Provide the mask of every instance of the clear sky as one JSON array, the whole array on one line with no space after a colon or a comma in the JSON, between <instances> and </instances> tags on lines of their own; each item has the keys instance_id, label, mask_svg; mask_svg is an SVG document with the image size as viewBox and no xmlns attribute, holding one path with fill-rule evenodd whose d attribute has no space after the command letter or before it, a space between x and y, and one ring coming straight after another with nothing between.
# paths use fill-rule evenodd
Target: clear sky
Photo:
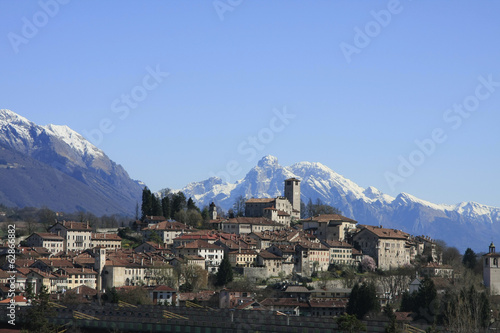
<instances>
[{"instance_id":1,"label":"clear sky","mask_svg":"<svg viewBox=\"0 0 500 333\"><path fill-rule=\"evenodd\" d=\"M0 0L0 107L9 109L39 124L64 124L85 135L115 161L124 166L132 178L142 180L153 190L182 187L189 182L203 180L216 173L232 181L242 178L263 155L274 154L283 166L302 161L320 162L364 187L373 186L391 195L405 192L436 203L453 203L473 201L500 207L500 114L500 4L496 1L269 1L259 0L181 1L74 1L63 0L15 1Z\"/></svg>"}]
</instances>

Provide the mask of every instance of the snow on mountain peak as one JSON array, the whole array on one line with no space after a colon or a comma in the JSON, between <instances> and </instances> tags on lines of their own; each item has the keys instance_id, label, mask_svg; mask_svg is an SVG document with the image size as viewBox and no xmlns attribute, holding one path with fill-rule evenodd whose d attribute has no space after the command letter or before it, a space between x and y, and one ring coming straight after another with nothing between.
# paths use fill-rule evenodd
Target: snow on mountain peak
<instances>
[{"instance_id":1,"label":"snow on mountain peak","mask_svg":"<svg viewBox=\"0 0 500 333\"><path fill-rule=\"evenodd\" d=\"M267 167L269 166L274 167L278 166L278 161L277 157L270 155L266 155L268 156L264 156L258 163L258 166L262 168Z\"/></svg>"},{"instance_id":2,"label":"snow on mountain peak","mask_svg":"<svg viewBox=\"0 0 500 333\"><path fill-rule=\"evenodd\" d=\"M10 110L6 109L0 109L0 123L4 122L7 124L17 124L15 125L26 124L31 125L32 123L27 119L21 116Z\"/></svg>"},{"instance_id":3,"label":"snow on mountain peak","mask_svg":"<svg viewBox=\"0 0 500 333\"><path fill-rule=\"evenodd\" d=\"M42 126L46 131L62 140L71 147L83 155L90 155L96 158L104 156L104 153L78 133L65 125L56 125L50 124L46 126Z\"/></svg>"}]
</instances>

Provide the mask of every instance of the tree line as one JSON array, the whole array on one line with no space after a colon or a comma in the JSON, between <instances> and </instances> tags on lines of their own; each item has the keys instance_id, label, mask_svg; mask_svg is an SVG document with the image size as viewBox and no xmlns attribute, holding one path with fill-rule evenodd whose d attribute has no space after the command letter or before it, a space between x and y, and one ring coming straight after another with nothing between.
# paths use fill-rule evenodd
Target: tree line
<instances>
[{"instance_id":1,"label":"tree line","mask_svg":"<svg viewBox=\"0 0 500 333\"><path fill-rule=\"evenodd\" d=\"M159 195L150 191L148 187L145 187L142 193L141 220L145 220L147 216L161 216L165 218L177 221L194 227L201 228L205 226L204 222L209 221L209 210L206 205L201 211L190 196L187 200L183 192L174 193L169 189L162 190ZM136 216L138 219L138 206L136 212Z\"/></svg>"}]
</instances>

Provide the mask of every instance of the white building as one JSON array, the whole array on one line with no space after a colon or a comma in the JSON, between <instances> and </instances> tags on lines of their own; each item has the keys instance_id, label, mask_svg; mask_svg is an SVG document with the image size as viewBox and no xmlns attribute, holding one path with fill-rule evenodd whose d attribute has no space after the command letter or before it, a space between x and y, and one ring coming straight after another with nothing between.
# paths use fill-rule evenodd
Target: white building
<instances>
[{"instance_id":1,"label":"white building","mask_svg":"<svg viewBox=\"0 0 500 333\"><path fill-rule=\"evenodd\" d=\"M25 242L26 242L27 246L32 247L44 247L50 252L55 254L56 253L64 251L64 238L56 234L50 233L34 233L28 237Z\"/></svg>"},{"instance_id":2,"label":"white building","mask_svg":"<svg viewBox=\"0 0 500 333\"><path fill-rule=\"evenodd\" d=\"M199 240L194 241L178 247L176 249L177 254L181 256L185 256L196 255L205 258L205 269L210 273L216 273L221 262L224 257L224 250L222 247Z\"/></svg>"},{"instance_id":3,"label":"white building","mask_svg":"<svg viewBox=\"0 0 500 333\"><path fill-rule=\"evenodd\" d=\"M61 222L58 222L48 229L50 233L56 234L64 238L64 252L73 251L83 251L91 248L91 243L92 229L88 223L78 222L70 222L65 221Z\"/></svg>"}]
</instances>

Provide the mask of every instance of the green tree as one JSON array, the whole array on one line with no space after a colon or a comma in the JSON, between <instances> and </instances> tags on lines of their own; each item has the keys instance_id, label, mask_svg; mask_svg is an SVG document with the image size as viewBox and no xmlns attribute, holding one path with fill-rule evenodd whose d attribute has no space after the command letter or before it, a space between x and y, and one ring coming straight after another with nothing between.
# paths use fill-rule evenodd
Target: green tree
<instances>
[{"instance_id":1,"label":"green tree","mask_svg":"<svg viewBox=\"0 0 500 333\"><path fill-rule=\"evenodd\" d=\"M194 210L199 212L200 211L198 207L196 205L194 201L190 196L187 202L187 210Z\"/></svg>"},{"instance_id":2,"label":"green tree","mask_svg":"<svg viewBox=\"0 0 500 333\"><path fill-rule=\"evenodd\" d=\"M391 305L388 303L384 308L384 314L388 317L389 321L388 325L385 329L385 333L395 333L399 332L396 321L396 316Z\"/></svg>"},{"instance_id":3,"label":"green tree","mask_svg":"<svg viewBox=\"0 0 500 333\"><path fill-rule=\"evenodd\" d=\"M338 328L344 332L353 333L361 332L366 330L366 326L354 315L350 315L345 313L342 315L337 317L336 322L338 326Z\"/></svg>"},{"instance_id":4,"label":"green tree","mask_svg":"<svg viewBox=\"0 0 500 333\"><path fill-rule=\"evenodd\" d=\"M184 210L185 207L186 209L186 198L183 192L179 192L172 195L172 208L171 213L173 218L175 218L175 214L180 211Z\"/></svg>"},{"instance_id":5,"label":"green tree","mask_svg":"<svg viewBox=\"0 0 500 333\"><path fill-rule=\"evenodd\" d=\"M232 281L233 281L233 273L231 265L228 258L224 257L219 266L219 268L216 277L216 285L219 286L223 286L227 284Z\"/></svg>"},{"instance_id":6,"label":"green tree","mask_svg":"<svg viewBox=\"0 0 500 333\"><path fill-rule=\"evenodd\" d=\"M159 199L155 193L152 193L151 198L152 207L151 208L151 215L156 216L162 216L163 212L160 197Z\"/></svg>"},{"instance_id":7,"label":"green tree","mask_svg":"<svg viewBox=\"0 0 500 333\"><path fill-rule=\"evenodd\" d=\"M162 215L167 219L171 218L171 202L170 197L166 196L167 197L163 197L161 202L162 206Z\"/></svg>"},{"instance_id":8,"label":"green tree","mask_svg":"<svg viewBox=\"0 0 500 333\"><path fill-rule=\"evenodd\" d=\"M161 236L155 231L151 231L149 234L149 240L154 243L159 245L163 245L163 241Z\"/></svg>"},{"instance_id":9,"label":"green tree","mask_svg":"<svg viewBox=\"0 0 500 333\"><path fill-rule=\"evenodd\" d=\"M413 294L414 299L413 306L414 304L413 312L418 313L418 318L427 320L430 323L434 322L436 315L438 311L437 292L434 283L431 278L425 277L421 283L418 290L414 296Z\"/></svg>"},{"instance_id":10,"label":"green tree","mask_svg":"<svg viewBox=\"0 0 500 333\"><path fill-rule=\"evenodd\" d=\"M24 296L28 299L33 299L35 295L34 296L33 284L31 283L26 283L26 287L25 289Z\"/></svg>"},{"instance_id":11,"label":"green tree","mask_svg":"<svg viewBox=\"0 0 500 333\"><path fill-rule=\"evenodd\" d=\"M360 285L357 283L353 286L346 310L348 314L355 315L360 320L364 318L364 316L370 312L377 311L381 308L377 298L376 293L376 288L374 282L364 283Z\"/></svg>"},{"instance_id":12,"label":"green tree","mask_svg":"<svg viewBox=\"0 0 500 333\"><path fill-rule=\"evenodd\" d=\"M182 210L178 211L174 214L174 219L178 222L183 223L187 223L187 215L186 211Z\"/></svg>"},{"instance_id":13,"label":"green tree","mask_svg":"<svg viewBox=\"0 0 500 333\"><path fill-rule=\"evenodd\" d=\"M476 254L471 248L467 248L465 252L463 257L462 262L465 267L469 269L474 269L476 265L477 261L477 258Z\"/></svg>"},{"instance_id":14,"label":"green tree","mask_svg":"<svg viewBox=\"0 0 500 333\"><path fill-rule=\"evenodd\" d=\"M141 218L143 221L148 215L152 215L152 194L150 190L146 187L143 190L142 194L142 198L141 213L142 213Z\"/></svg>"},{"instance_id":15,"label":"green tree","mask_svg":"<svg viewBox=\"0 0 500 333\"><path fill-rule=\"evenodd\" d=\"M118 298L124 302L134 305L150 305L152 304L152 300L150 299L148 290L143 287L134 287L136 288L129 289L122 291L118 292Z\"/></svg>"},{"instance_id":16,"label":"green tree","mask_svg":"<svg viewBox=\"0 0 500 333\"><path fill-rule=\"evenodd\" d=\"M405 291L402 295L401 305L400 307L400 311L405 312L413 312L414 310L414 299L413 295L416 293L411 294L407 291Z\"/></svg>"},{"instance_id":17,"label":"green tree","mask_svg":"<svg viewBox=\"0 0 500 333\"><path fill-rule=\"evenodd\" d=\"M117 291L115 287L110 288L106 294L108 295L108 302L112 303L116 303L115 304L119 302L119 296Z\"/></svg>"},{"instance_id":18,"label":"green tree","mask_svg":"<svg viewBox=\"0 0 500 333\"><path fill-rule=\"evenodd\" d=\"M186 224L192 226L196 228L198 228L202 226L203 219L201 214L199 211L191 209L192 210L188 210L186 214Z\"/></svg>"},{"instance_id":19,"label":"green tree","mask_svg":"<svg viewBox=\"0 0 500 333\"><path fill-rule=\"evenodd\" d=\"M27 312L27 317L25 321L25 328L28 332L41 333L46 333L55 332L55 326L49 323L48 318L55 314L54 313L49 304L49 295L48 290L46 286L42 286L36 298Z\"/></svg>"}]
</instances>

